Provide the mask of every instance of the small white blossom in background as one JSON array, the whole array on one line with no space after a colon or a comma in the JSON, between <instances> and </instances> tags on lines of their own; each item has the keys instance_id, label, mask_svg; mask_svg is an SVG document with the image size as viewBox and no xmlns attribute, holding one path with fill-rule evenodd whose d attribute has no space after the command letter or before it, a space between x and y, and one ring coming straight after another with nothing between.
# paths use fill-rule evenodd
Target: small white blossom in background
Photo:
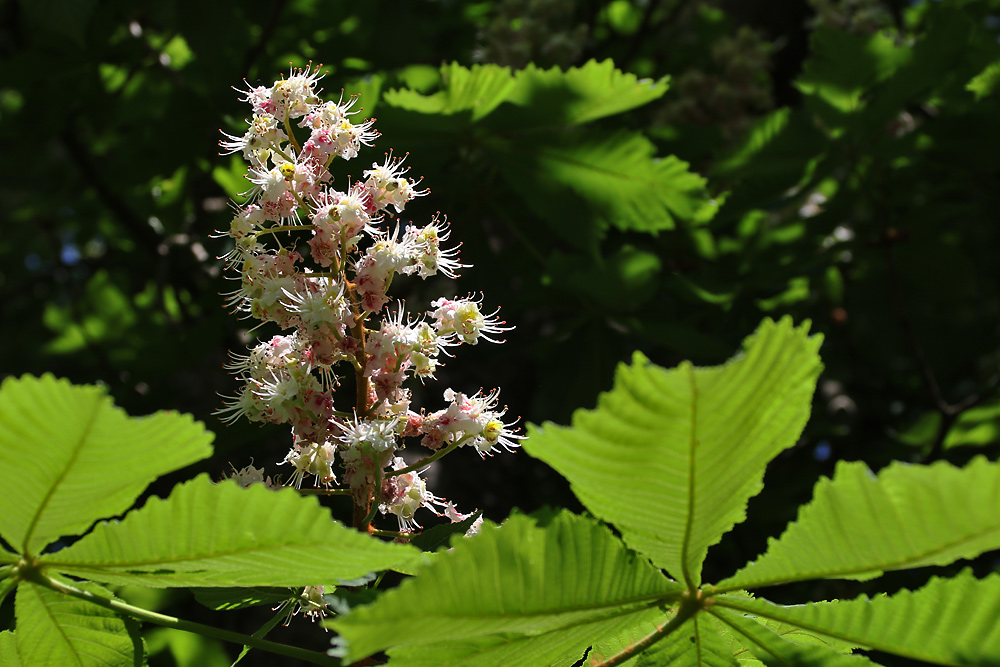
<instances>
[{"instance_id":1,"label":"small white blossom in background","mask_svg":"<svg viewBox=\"0 0 1000 667\"><path fill-rule=\"evenodd\" d=\"M445 503L428 491L425 482L417 471L410 471L389 478L383 484L379 509L382 514L391 513L397 516L400 532L406 532L422 526L414 520L414 515L417 509L424 507L438 514L437 508L446 509ZM395 457L392 462L392 468L398 471L406 468L405 461L399 457Z\"/></svg>"},{"instance_id":2,"label":"small white blossom in background","mask_svg":"<svg viewBox=\"0 0 1000 667\"><path fill-rule=\"evenodd\" d=\"M227 479L231 479L237 483L241 487L246 488L258 484L262 484L269 488L276 488L270 477L265 477L263 468L256 468L252 465L249 465L240 470L233 469L232 473L227 475Z\"/></svg>"},{"instance_id":3,"label":"small white blossom in background","mask_svg":"<svg viewBox=\"0 0 1000 667\"><path fill-rule=\"evenodd\" d=\"M397 276L456 278L461 268L458 245L447 246L452 231L446 217L436 215L423 225L390 220L390 215L404 212L407 202L430 193L407 176L408 168L390 152L362 173L363 177L337 190L330 168L336 160L351 160L378 138L373 119L360 119L355 97L323 100L318 84L323 74L311 66L293 70L270 85L238 89L251 108L244 135L225 134L220 146L225 154L239 154L247 161L248 201L236 210L227 233L234 246L224 257L227 267L238 272L238 286L227 294L225 304L236 314L277 325L283 332L258 344L226 366L243 385L217 413L227 422L243 417L251 421L286 424L292 429L292 447L280 462L292 466L286 483L299 488L309 478L317 485L345 484L356 504L355 526L366 531L375 512L395 515L402 534L421 527L414 515L422 509L458 522L468 517L429 491L420 473L395 454L407 442L426 446L434 460L456 448L472 447L482 456L517 447L522 437L497 405L500 390L470 395L448 388L444 393L445 407L429 413L411 409L411 393L405 384L413 378L431 381L453 346L503 342L499 335L512 329L498 318L499 309L484 309L482 297L438 298L423 312L407 312L401 302L388 311L390 286ZM346 375L354 374L354 396L338 399L336 405L354 405L346 412L335 408L335 395ZM262 469L249 467L233 475L242 484L267 483Z\"/></svg>"},{"instance_id":4,"label":"small white blossom in background","mask_svg":"<svg viewBox=\"0 0 1000 667\"><path fill-rule=\"evenodd\" d=\"M295 615L302 614L314 622L322 620L333 611L328 604L325 595L325 586L306 586L296 595L274 609L274 611L285 610L283 624L287 626Z\"/></svg>"}]
</instances>

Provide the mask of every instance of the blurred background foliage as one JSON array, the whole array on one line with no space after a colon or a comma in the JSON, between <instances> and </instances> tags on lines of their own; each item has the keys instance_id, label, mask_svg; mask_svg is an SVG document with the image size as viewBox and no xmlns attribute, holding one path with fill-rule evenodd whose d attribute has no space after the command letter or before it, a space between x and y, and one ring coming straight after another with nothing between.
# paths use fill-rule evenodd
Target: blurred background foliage
<instances>
[{"instance_id":1,"label":"blurred background foliage","mask_svg":"<svg viewBox=\"0 0 1000 667\"><path fill-rule=\"evenodd\" d=\"M764 316L809 319L826 340L814 414L801 443L770 466L765 493L751 502L750 517L712 556L722 576L763 549L765 535L777 534L837 459L864 459L875 469L893 460L924 462L1000 454L1000 264L997 260L1000 136L995 88L1000 78L1000 1L804 0L554 0L326 2L303 0L254 2L6 0L0 3L0 138L2 142L0 304L3 321L0 373L53 373L81 383L103 382L132 415L168 408L192 413L216 431L217 456L204 467L216 474L254 461L270 468L288 449L288 433L244 424L224 428L211 414L236 385L222 368L228 355L262 334L223 310L221 294L231 289L216 257L226 252L230 199L246 188L240 159L218 156L219 128L239 134L247 109L231 86L268 84L292 63L322 62L327 94L356 94L384 137L349 167L357 175L391 147L434 192L409 206L403 219L425 220L438 209L449 216L468 268L458 283L397 281L411 309L422 310L433 297L478 292L515 327L505 345L463 349L415 399L434 410L446 385L467 391L500 386L511 413L527 421L567 423L574 408L594 406L598 392L610 388L614 367L638 348L660 365L723 363ZM433 483L436 492L499 521L515 506L531 511L545 503L577 507L562 480L523 454L482 461L463 452L443 462ZM156 635L159 664L215 664L217 648ZM867 589L830 584L805 594L843 596Z\"/></svg>"}]
</instances>

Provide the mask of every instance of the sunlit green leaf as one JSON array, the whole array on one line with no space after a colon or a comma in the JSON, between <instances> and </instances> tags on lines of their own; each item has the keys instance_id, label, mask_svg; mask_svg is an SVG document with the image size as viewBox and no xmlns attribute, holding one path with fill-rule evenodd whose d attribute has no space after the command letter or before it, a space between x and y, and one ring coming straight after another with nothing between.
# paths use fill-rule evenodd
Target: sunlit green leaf
<instances>
[{"instance_id":1,"label":"sunlit green leaf","mask_svg":"<svg viewBox=\"0 0 1000 667\"><path fill-rule=\"evenodd\" d=\"M841 654L851 654L853 650L859 648L856 644L813 633L796 625L766 618L747 617L741 614L738 615L720 608L713 607L707 611L716 616L717 626L722 634L729 638L732 643L734 655L742 667L761 667L766 664L756 655L773 642L781 644L790 643L824 649L820 654L830 652ZM745 591L735 591L727 594L727 598L736 597L752 600L753 596ZM753 625L748 628L739 623L740 619L748 622L752 619Z\"/></svg>"},{"instance_id":2,"label":"sunlit green leaf","mask_svg":"<svg viewBox=\"0 0 1000 667\"><path fill-rule=\"evenodd\" d=\"M144 664L142 640L138 638L136 622L126 620L103 607L63 594L33 583L23 583L18 587L15 610L17 645L21 661L26 665L71 665L81 667L133 667ZM108 593L91 584L78 584L79 588L104 597L111 597Z\"/></svg>"},{"instance_id":3,"label":"sunlit green leaf","mask_svg":"<svg viewBox=\"0 0 1000 667\"><path fill-rule=\"evenodd\" d=\"M98 340L108 344L120 341L123 333L135 325L137 321L136 309L130 298L108 271L100 270L90 277L78 302L74 306L50 304L46 311L44 320L47 327L57 335L46 344L46 349L51 353L64 354L77 352ZM76 309L82 310L83 315L78 317Z\"/></svg>"},{"instance_id":4,"label":"sunlit green leaf","mask_svg":"<svg viewBox=\"0 0 1000 667\"><path fill-rule=\"evenodd\" d=\"M636 650L637 643L657 631L657 627L671 618L660 609L650 609L634 623L617 635L609 637L593 645L588 656L591 661L602 659L606 660L625 651L632 652L634 656L621 663L624 667L635 667L641 663L644 652Z\"/></svg>"},{"instance_id":5,"label":"sunlit green leaf","mask_svg":"<svg viewBox=\"0 0 1000 667\"><path fill-rule=\"evenodd\" d=\"M771 540L767 551L757 560L717 586L721 589L754 588L783 582L822 578L869 579L887 570L946 564L961 558L971 558L1000 545L1000 465L980 457L964 468L956 468L942 461L928 467L895 462L875 476L864 463L839 462L833 479L823 479L817 484L813 501L801 509L798 518L781 537Z\"/></svg>"},{"instance_id":6,"label":"sunlit green leaf","mask_svg":"<svg viewBox=\"0 0 1000 667\"><path fill-rule=\"evenodd\" d=\"M975 94L977 100L981 99L993 93L1000 81L1000 59L990 64L981 72L969 81L966 88Z\"/></svg>"},{"instance_id":7,"label":"sunlit green leaf","mask_svg":"<svg viewBox=\"0 0 1000 667\"><path fill-rule=\"evenodd\" d=\"M162 47L162 53L170 59L165 64L173 70L180 70L190 63L195 56L183 36L175 35Z\"/></svg>"},{"instance_id":8,"label":"sunlit green leaf","mask_svg":"<svg viewBox=\"0 0 1000 667\"><path fill-rule=\"evenodd\" d=\"M526 69L515 73L513 86L504 100L524 109L517 116L521 121L515 126L519 129L534 129L556 126L574 126L623 112L649 103L665 94L668 89L668 76L658 80L640 79L633 74L617 70L610 59L599 62L591 60L582 66L562 70L558 68L541 69L530 63Z\"/></svg>"},{"instance_id":9,"label":"sunlit green leaf","mask_svg":"<svg viewBox=\"0 0 1000 667\"><path fill-rule=\"evenodd\" d=\"M805 300L811 295L809 278L804 276L794 278L789 281L786 289L781 293L769 298L763 299L758 299L755 303L762 312L769 312L778 308L786 308L791 305Z\"/></svg>"},{"instance_id":10,"label":"sunlit green leaf","mask_svg":"<svg viewBox=\"0 0 1000 667\"><path fill-rule=\"evenodd\" d=\"M231 482L213 484L205 474L175 488L167 499L151 498L145 506L128 514L123 520L98 524L91 533L72 546L42 558L46 565L61 572L115 584L134 584L159 587L176 586L226 587L323 585L337 579L352 578L419 558L419 552L407 545L384 542L336 523L315 497L302 497L293 489L271 490L260 484L244 489Z\"/></svg>"},{"instance_id":11,"label":"sunlit green leaf","mask_svg":"<svg viewBox=\"0 0 1000 667\"><path fill-rule=\"evenodd\" d=\"M967 410L962 413L948 432L944 442L944 448L963 446L978 446L992 444L1000 442L1000 400L995 399L983 403Z\"/></svg>"},{"instance_id":12,"label":"sunlit green leaf","mask_svg":"<svg viewBox=\"0 0 1000 667\"><path fill-rule=\"evenodd\" d=\"M577 497L597 516L617 526L628 544L676 577L696 585L701 581L701 564L709 546L715 544L728 529L745 518L746 501L761 490L764 467L777 454L795 443L808 417L820 364L817 352L822 338L807 336L808 327L795 328L787 317L777 324L767 319L753 336L746 339L744 352L722 367L695 368L688 362L671 371L652 365L638 353L631 366L620 365L613 390L601 396L596 411L576 411L570 428L548 424L531 428L524 448L568 478Z\"/></svg>"},{"instance_id":13,"label":"sunlit green leaf","mask_svg":"<svg viewBox=\"0 0 1000 667\"><path fill-rule=\"evenodd\" d=\"M357 113L354 122L360 122L360 120L372 118L381 100L382 89L386 78L384 74L372 73L361 78L349 80L344 85L345 94L358 95L358 104L351 110Z\"/></svg>"},{"instance_id":14,"label":"sunlit green leaf","mask_svg":"<svg viewBox=\"0 0 1000 667\"><path fill-rule=\"evenodd\" d=\"M607 529L593 520L563 512L543 528L525 516L514 516L497 529L486 529L473 539L455 541L451 550L442 554L417 577L382 595L373 605L354 609L350 614L329 623L347 639L349 661L386 649L399 665L522 665L526 667L569 665L580 658L588 645L606 636L615 636L648 617L648 610L680 589L642 559L626 549Z\"/></svg>"},{"instance_id":15,"label":"sunlit green leaf","mask_svg":"<svg viewBox=\"0 0 1000 667\"><path fill-rule=\"evenodd\" d=\"M403 109L429 114L453 114L463 111L471 111L471 120L475 121L487 115L503 102L513 85L513 78L509 69L495 65L475 65L470 70L455 63L443 66L441 70L442 90L427 97L411 90L394 89L385 92L383 98L385 103Z\"/></svg>"},{"instance_id":16,"label":"sunlit green leaf","mask_svg":"<svg viewBox=\"0 0 1000 667\"><path fill-rule=\"evenodd\" d=\"M803 67L803 73L795 84L806 95L816 95L841 112L852 112L862 107L862 94L873 85L889 77L911 57L911 51L906 47L897 45L891 36L880 33L868 36L821 26L812 35L811 44L812 54Z\"/></svg>"},{"instance_id":17,"label":"sunlit green leaf","mask_svg":"<svg viewBox=\"0 0 1000 667\"><path fill-rule=\"evenodd\" d=\"M212 435L189 416L165 411L144 417L129 417L114 405L101 386L72 386L66 381L47 375L40 377L7 378L0 389L0 466L6 477L4 493L0 494L0 534L17 549L35 553L60 536L81 533L97 519L125 512L153 479L210 455Z\"/></svg>"},{"instance_id":18,"label":"sunlit green leaf","mask_svg":"<svg viewBox=\"0 0 1000 667\"><path fill-rule=\"evenodd\" d=\"M17 649L17 639L16 634L8 630L0 631L0 663L6 667L22 667L23 664L20 659Z\"/></svg>"},{"instance_id":19,"label":"sunlit green leaf","mask_svg":"<svg viewBox=\"0 0 1000 667\"><path fill-rule=\"evenodd\" d=\"M726 158L718 161L715 165L716 170L723 173L736 171L747 165L751 159L769 145L788 127L791 110L786 107L775 111L757 120L747 133L741 144Z\"/></svg>"},{"instance_id":20,"label":"sunlit green leaf","mask_svg":"<svg viewBox=\"0 0 1000 667\"><path fill-rule=\"evenodd\" d=\"M714 618L707 614L699 613L671 634L662 639L640 655L639 659L635 661L635 667L737 667L738 663L737 658L742 647L733 643Z\"/></svg>"},{"instance_id":21,"label":"sunlit green leaf","mask_svg":"<svg viewBox=\"0 0 1000 667\"><path fill-rule=\"evenodd\" d=\"M764 600L741 600L719 599L716 604L802 627L813 633L825 635L864 647L941 665L970 665L987 666L1000 664L1000 624L995 622L1000 615L1000 576L993 575L979 581L967 570L952 579L935 578L918 591L901 591L891 596L880 596L870 600L865 596L849 601L824 602L783 607Z\"/></svg>"},{"instance_id":22,"label":"sunlit green leaf","mask_svg":"<svg viewBox=\"0 0 1000 667\"><path fill-rule=\"evenodd\" d=\"M793 665L797 667L861 667L874 664L864 656L848 654L826 645L820 640L809 634L789 632L779 633L754 620L724 609L715 609L711 612L721 623L729 626L740 643L747 648L760 664L778 667ZM741 665L753 664L749 661L741 660Z\"/></svg>"},{"instance_id":23,"label":"sunlit green leaf","mask_svg":"<svg viewBox=\"0 0 1000 667\"><path fill-rule=\"evenodd\" d=\"M640 134L621 131L613 134L588 132L569 136L556 135L511 142L490 142L490 150L498 167L510 186L558 235L570 239L599 233L610 226L623 230L650 232L674 229L677 219L692 220L702 208L710 204L705 188L705 179L690 170L688 164L674 157L658 158L654 156L655 146ZM581 225L592 219L597 227L581 230Z\"/></svg>"},{"instance_id":24,"label":"sunlit green leaf","mask_svg":"<svg viewBox=\"0 0 1000 667\"><path fill-rule=\"evenodd\" d=\"M214 167L212 171L212 177L216 184L220 186L227 195L235 199L242 199L238 196L249 189L251 185L245 178L246 169L245 164L239 157L234 155L230 158L228 166L219 165Z\"/></svg>"}]
</instances>

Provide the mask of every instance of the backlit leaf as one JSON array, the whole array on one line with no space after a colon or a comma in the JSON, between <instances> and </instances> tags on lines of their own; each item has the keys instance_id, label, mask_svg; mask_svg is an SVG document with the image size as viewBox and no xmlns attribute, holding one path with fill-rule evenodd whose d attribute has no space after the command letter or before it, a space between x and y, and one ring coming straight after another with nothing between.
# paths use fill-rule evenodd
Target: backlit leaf
<instances>
[{"instance_id":1,"label":"backlit leaf","mask_svg":"<svg viewBox=\"0 0 1000 667\"><path fill-rule=\"evenodd\" d=\"M128 514L123 520L98 524L90 534L68 548L42 558L46 565L61 572L115 584L134 584L152 587L190 586L211 587L278 586L323 585L337 579L352 578L419 558L419 551L407 545L384 542L335 522L315 497L302 497L293 489L271 490L259 484L244 489L231 482L213 483L204 475L176 487L168 499L151 498L145 506Z\"/></svg>"},{"instance_id":2,"label":"backlit leaf","mask_svg":"<svg viewBox=\"0 0 1000 667\"><path fill-rule=\"evenodd\" d=\"M93 667L132 667L144 664L142 643L137 634L137 623L126 620L101 606L63 594L33 583L23 583L18 587L15 609L17 646L21 661L25 665ZM78 584L78 587L104 597L110 597L108 593L91 584Z\"/></svg>"},{"instance_id":3,"label":"backlit leaf","mask_svg":"<svg viewBox=\"0 0 1000 667\"><path fill-rule=\"evenodd\" d=\"M58 537L84 532L95 520L125 512L153 479L211 455L212 434L188 415L162 411L145 417L130 417L114 405L101 386L77 386L48 375L38 377L7 378L0 389L0 468L5 472L4 493L0 494L0 535L18 550L36 553Z\"/></svg>"},{"instance_id":4,"label":"backlit leaf","mask_svg":"<svg viewBox=\"0 0 1000 667\"><path fill-rule=\"evenodd\" d=\"M681 588L622 545L607 528L590 519L563 512L543 528L527 517L515 515L498 528L486 528L474 538L455 541L451 550L442 553L415 578L382 595L376 602L329 623L348 641L348 662L387 648L396 665L522 665L526 667L569 665L578 660L589 645L607 636L615 636L648 617L650 611Z\"/></svg>"},{"instance_id":5,"label":"backlit leaf","mask_svg":"<svg viewBox=\"0 0 1000 667\"><path fill-rule=\"evenodd\" d=\"M1000 576L993 575L979 581L967 570L952 579L934 578L918 591L903 590L891 596L880 596L870 600L865 596L848 601L825 602L783 607L764 600L718 599L716 604L802 627L813 633L825 635L860 646L936 664L989 666L1000 664L1000 625L995 620L1000 617Z\"/></svg>"},{"instance_id":6,"label":"backlit leaf","mask_svg":"<svg viewBox=\"0 0 1000 667\"><path fill-rule=\"evenodd\" d=\"M653 365L638 353L630 366L620 365L613 390L601 396L596 410L575 412L571 428L548 424L530 429L525 451L545 461L570 480L574 492L591 512L619 528L626 542L675 577L697 586L701 580L701 565L707 551L731 527L745 518L746 501L761 490L764 470L771 458L795 443L809 415L812 395L821 365L817 353L821 338L807 336L807 327L794 328L789 318L778 323L768 320L744 344L745 351L723 366L697 369L687 362L670 371Z\"/></svg>"},{"instance_id":7,"label":"backlit leaf","mask_svg":"<svg viewBox=\"0 0 1000 667\"><path fill-rule=\"evenodd\" d=\"M882 470L877 477L861 462L839 462L833 479L822 479L816 486L814 501L802 507L798 518L780 538L771 541L768 549L760 558L717 586L719 590L760 587L784 582L823 578L866 579L880 575L883 571L950 563L959 558L970 558L1000 546L1000 465L978 457L964 468L956 468L945 462L924 466L895 463Z\"/></svg>"}]
</instances>

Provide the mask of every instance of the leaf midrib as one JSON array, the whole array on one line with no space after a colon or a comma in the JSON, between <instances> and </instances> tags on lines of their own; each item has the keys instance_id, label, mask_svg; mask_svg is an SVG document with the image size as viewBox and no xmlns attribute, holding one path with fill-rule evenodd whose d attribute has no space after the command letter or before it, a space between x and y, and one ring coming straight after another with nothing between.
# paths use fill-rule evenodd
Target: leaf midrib
<instances>
[{"instance_id":1,"label":"leaf midrib","mask_svg":"<svg viewBox=\"0 0 1000 667\"><path fill-rule=\"evenodd\" d=\"M97 396L95 401L90 402L92 408L87 416L87 421L82 430L80 436L72 446L71 455L66 457L64 466L43 496L34 514L29 522L26 534L23 540L23 548L25 552L30 552L30 544L34 533L51 499L55 494L58 488L65 479L79 457L84 445L92 431L100 410L98 405L103 397Z\"/></svg>"},{"instance_id":2,"label":"leaf midrib","mask_svg":"<svg viewBox=\"0 0 1000 667\"><path fill-rule=\"evenodd\" d=\"M764 587L817 579L848 578L852 575L872 575L877 576L882 572L918 566L913 564L932 556L946 551L964 543L971 542L992 534L1000 534L1000 526L995 526L988 529L965 535L958 539L952 541L903 559L891 560L879 565L860 569L839 569L820 571L802 572L787 578L765 579L759 579L755 581L745 581L737 585L722 586L715 589L717 593L722 594L737 590Z\"/></svg>"},{"instance_id":3,"label":"leaf midrib","mask_svg":"<svg viewBox=\"0 0 1000 667\"><path fill-rule=\"evenodd\" d=\"M690 390L691 412L690 435L688 445L688 477L687 491L688 505L683 539L681 549L681 567L683 576L689 590L693 591L697 586L688 564L691 545L696 500L695 489L696 459L695 454L698 442L697 433L697 413L698 391L694 371L690 364L685 364L680 367L688 376Z\"/></svg>"},{"instance_id":4,"label":"leaf midrib","mask_svg":"<svg viewBox=\"0 0 1000 667\"><path fill-rule=\"evenodd\" d=\"M270 545L237 550L231 550L176 557L157 560L109 561L103 563L82 561L64 561L41 559L46 565L60 569L69 568L81 571L105 571L110 568L117 567L134 567L164 565L211 560L243 555L254 555L285 550L312 549L318 547L335 547L326 539L320 539L314 542ZM367 558L373 554L361 553L356 558Z\"/></svg>"},{"instance_id":5,"label":"leaf midrib","mask_svg":"<svg viewBox=\"0 0 1000 667\"><path fill-rule=\"evenodd\" d=\"M899 645L892 645L877 641L872 641L841 632L834 632L827 628L819 627L814 624L790 619L766 613L763 609L745 607L734 601L717 599L717 604L723 607L788 624L804 630L850 643L869 649L879 650L896 655L938 664L950 664L941 662L941 657L928 653L920 653ZM806 603L806 606L812 606L816 603Z\"/></svg>"}]
</instances>

